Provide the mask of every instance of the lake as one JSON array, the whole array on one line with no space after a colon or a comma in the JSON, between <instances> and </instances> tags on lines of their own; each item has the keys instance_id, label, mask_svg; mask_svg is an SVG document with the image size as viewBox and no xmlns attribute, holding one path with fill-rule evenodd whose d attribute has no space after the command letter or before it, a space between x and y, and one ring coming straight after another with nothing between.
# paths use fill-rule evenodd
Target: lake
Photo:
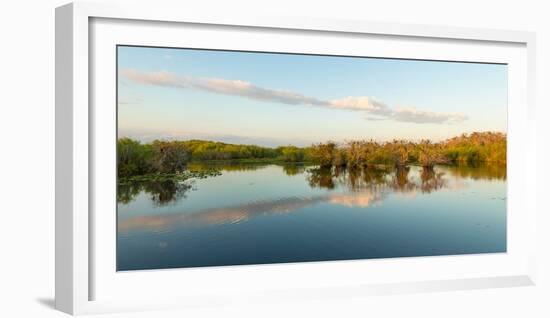
<instances>
[{"instance_id":1,"label":"lake","mask_svg":"<svg viewBox=\"0 0 550 318\"><path fill-rule=\"evenodd\" d=\"M372 168L355 170L327 169L304 165L250 164L190 164L188 170L218 169L222 175L182 182L143 183L130 185L119 185L118 195L117 271L132 270L318 261L487 253L506 252L506 166L436 166L432 169L412 166L407 169Z\"/></svg>"}]
</instances>

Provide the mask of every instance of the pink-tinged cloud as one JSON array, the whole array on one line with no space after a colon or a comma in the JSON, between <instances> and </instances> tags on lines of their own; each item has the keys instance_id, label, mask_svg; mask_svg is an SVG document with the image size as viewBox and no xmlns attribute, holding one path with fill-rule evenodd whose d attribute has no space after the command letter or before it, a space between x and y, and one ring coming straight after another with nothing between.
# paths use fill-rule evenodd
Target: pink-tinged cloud
<instances>
[{"instance_id":1,"label":"pink-tinged cloud","mask_svg":"<svg viewBox=\"0 0 550 318\"><path fill-rule=\"evenodd\" d=\"M392 113L392 118L397 121L405 122L422 123L447 123L451 124L463 122L469 118L466 115L458 113L440 113L427 111L423 111L413 108L398 108Z\"/></svg>"},{"instance_id":2,"label":"pink-tinged cloud","mask_svg":"<svg viewBox=\"0 0 550 318\"><path fill-rule=\"evenodd\" d=\"M393 120L401 122L443 124L453 124L462 122L468 119L467 115L456 113L440 113L420 110L413 108L402 108L392 109L386 104L371 97L365 96L350 96L338 99L324 100L290 91L264 88L242 80L231 80L215 78L201 78L189 76L182 76L168 72L143 72L132 69L124 69L119 72L122 77L139 84L188 89L195 89L223 95L236 96L266 102L273 102L292 105L307 105L335 109L358 111L377 116L366 118L370 120Z\"/></svg>"}]
</instances>

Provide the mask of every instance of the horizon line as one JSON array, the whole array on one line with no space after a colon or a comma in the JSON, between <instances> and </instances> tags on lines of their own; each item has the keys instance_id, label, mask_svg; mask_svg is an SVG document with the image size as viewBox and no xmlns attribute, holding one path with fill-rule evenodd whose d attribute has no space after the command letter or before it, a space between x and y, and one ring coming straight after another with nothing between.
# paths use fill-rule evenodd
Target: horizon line
<instances>
[{"instance_id":1,"label":"horizon line","mask_svg":"<svg viewBox=\"0 0 550 318\"><path fill-rule=\"evenodd\" d=\"M275 146L270 146L248 143L234 143L212 139L194 138L188 138L178 139L177 137L157 138L150 141L144 141L134 137L128 136L117 136L117 141L123 139L130 139L145 144L150 144L156 141L163 142L179 142L198 141L219 143L228 145L251 146L256 146L266 148L273 148L289 146L293 146L299 148L305 148L312 145L332 142L336 144L343 144L355 141L370 141L378 143L388 143L394 141L399 141L415 143L425 140L436 143L444 142L458 137L467 136L477 133L481 134L485 133L502 134L507 140L507 132L486 130L488 131L476 131L458 134L451 137L441 139L437 141L429 138L418 138L414 139L394 138L383 140L372 138L363 138L345 139L340 141L332 140L328 140L312 142L307 146L297 146L294 144L289 143L285 144L279 144ZM230 136L233 137L241 137L239 136Z\"/></svg>"}]
</instances>

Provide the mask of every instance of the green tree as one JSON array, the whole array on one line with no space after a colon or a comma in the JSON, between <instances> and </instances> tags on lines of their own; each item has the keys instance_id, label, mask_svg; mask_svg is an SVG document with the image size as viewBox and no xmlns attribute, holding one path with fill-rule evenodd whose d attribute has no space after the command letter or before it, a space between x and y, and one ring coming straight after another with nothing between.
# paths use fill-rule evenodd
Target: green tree
<instances>
[{"instance_id":1,"label":"green tree","mask_svg":"<svg viewBox=\"0 0 550 318\"><path fill-rule=\"evenodd\" d=\"M152 151L150 145L143 145L138 141L133 140L129 138L122 138L117 141L117 171L119 177L126 177L134 175L144 174L150 172L152 168L151 163Z\"/></svg>"},{"instance_id":2,"label":"green tree","mask_svg":"<svg viewBox=\"0 0 550 318\"><path fill-rule=\"evenodd\" d=\"M333 160L335 156L336 144L333 142L328 142L326 143L322 143L316 144L312 146L310 151L310 155L313 161L318 164L322 167L329 167L333 165Z\"/></svg>"},{"instance_id":3,"label":"green tree","mask_svg":"<svg viewBox=\"0 0 550 318\"><path fill-rule=\"evenodd\" d=\"M411 144L405 141L401 140L394 140L387 144L388 151L391 153L392 158L395 163L396 167L402 167L406 166L409 160L409 154L411 151Z\"/></svg>"},{"instance_id":4,"label":"green tree","mask_svg":"<svg viewBox=\"0 0 550 318\"><path fill-rule=\"evenodd\" d=\"M305 157L305 152L303 149L293 146L284 146L282 147L278 147L277 150L281 155L282 160L286 162L303 162Z\"/></svg>"}]
</instances>

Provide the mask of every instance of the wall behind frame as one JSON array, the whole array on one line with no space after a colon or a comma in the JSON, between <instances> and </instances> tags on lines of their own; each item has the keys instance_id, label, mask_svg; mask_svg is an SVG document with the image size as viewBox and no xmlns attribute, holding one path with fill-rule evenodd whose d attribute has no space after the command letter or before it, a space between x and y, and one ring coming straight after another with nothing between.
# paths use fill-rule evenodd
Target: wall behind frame
<instances>
[{"instance_id":1,"label":"wall behind frame","mask_svg":"<svg viewBox=\"0 0 550 318\"><path fill-rule=\"evenodd\" d=\"M0 295L2 302L0 313L7 317L67 317L53 310L54 252L54 8L68 2L57 0L30 0L4 3L0 23L0 37L3 41L0 60L3 114L0 118L0 130L3 143L0 159L3 175L1 183L3 225L0 235L3 248ZM538 79L537 99L538 109L538 136L539 146L537 156L539 176L538 198L539 210L550 211L547 203L542 201L547 195L543 192L550 177L549 169L543 164L550 155L549 147L543 147L550 136L550 126L545 122L550 116L550 99L544 92L550 85L550 26L544 1L529 0L506 3L494 0L480 1L469 0L444 2L432 0L404 1L391 0L374 2L343 0L330 2L278 0L258 1L235 0L227 2L208 0L199 1L193 0L189 4L231 13L245 10L251 14L262 12L300 16L333 17L343 19L365 19L380 21L526 30L538 31L537 65ZM383 317L399 317L420 314L424 317L482 317L487 316L510 317L549 317L550 311L547 301L550 291L550 276L542 269L550 267L550 250L541 243L550 241L550 231L539 231L539 283L537 287L410 295L291 304L268 308L262 306L199 309L187 314L194 317L249 317L313 316L322 317L362 317L366 314ZM115 317L179 317L182 313L172 312L111 315ZM538 222L540 228L549 228L550 218L543 213Z\"/></svg>"}]
</instances>

